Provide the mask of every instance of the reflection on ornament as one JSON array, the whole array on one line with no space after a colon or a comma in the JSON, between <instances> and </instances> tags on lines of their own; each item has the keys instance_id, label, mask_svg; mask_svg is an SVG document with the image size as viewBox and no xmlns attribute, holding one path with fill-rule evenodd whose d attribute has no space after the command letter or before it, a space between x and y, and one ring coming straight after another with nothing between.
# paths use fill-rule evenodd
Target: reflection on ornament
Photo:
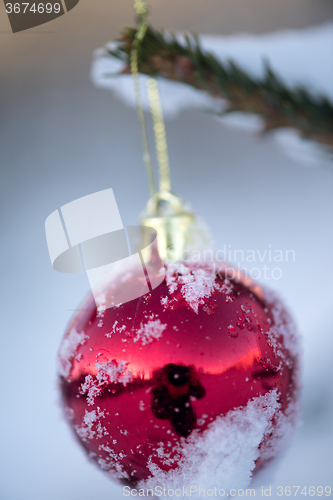
<instances>
[{"instance_id":1,"label":"reflection on ornament","mask_svg":"<svg viewBox=\"0 0 333 500\"><path fill-rule=\"evenodd\" d=\"M152 391L152 412L155 417L159 419L168 419L175 432L180 436L187 437L196 426L196 414L190 399L191 395L195 399L200 399L204 397L206 393L204 388L198 379L195 367L192 365L188 367L169 363L162 368L156 375L158 385Z\"/></svg>"}]
</instances>

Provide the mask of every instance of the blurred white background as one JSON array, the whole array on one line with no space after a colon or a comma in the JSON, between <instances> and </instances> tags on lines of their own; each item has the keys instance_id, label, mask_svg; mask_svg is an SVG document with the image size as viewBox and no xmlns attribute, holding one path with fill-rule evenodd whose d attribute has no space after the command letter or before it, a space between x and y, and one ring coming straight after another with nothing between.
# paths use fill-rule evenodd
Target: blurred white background
<instances>
[{"instance_id":1,"label":"blurred white background","mask_svg":"<svg viewBox=\"0 0 333 500\"><path fill-rule=\"evenodd\" d=\"M137 118L134 110L117 101L110 92L94 88L89 78L93 50L116 37L121 27L133 23L132 1L81 0L71 12L49 24L12 35L3 5L0 5L0 94L1 236L2 387L1 394L1 475L0 498L4 500L122 499L121 487L112 483L88 461L74 440L61 414L56 387L56 351L70 316L89 288L86 276L55 273L51 266L45 240L44 223L47 216L62 205L79 197L110 187L114 190L124 223L134 225L148 197ZM284 459L276 467L270 485L332 486L333 452L332 326L333 170L320 163L310 168L289 160L269 136L263 138L243 131L222 128L211 115L197 111L184 111L176 119L167 122L173 189L184 196L210 226L217 248L230 245L234 249L295 249L296 261L281 264L283 274L280 280L270 280L265 283L279 291L292 311L303 337L304 355L303 425ZM245 2L238 0L151 0L154 25L176 30L228 35L240 32L261 33L320 24L333 19L333 8L330 0L249 0Z\"/></svg>"}]
</instances>

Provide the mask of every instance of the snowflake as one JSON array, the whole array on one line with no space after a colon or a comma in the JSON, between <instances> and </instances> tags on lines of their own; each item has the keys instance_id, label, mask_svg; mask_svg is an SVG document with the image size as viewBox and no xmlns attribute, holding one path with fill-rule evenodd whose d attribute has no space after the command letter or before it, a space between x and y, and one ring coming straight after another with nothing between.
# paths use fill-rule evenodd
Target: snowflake
<instances>
[{"instance_id":1,"label":"snowflake","mask_svg":"<svg viewBox=\"0 0 333 500\"><path fill-rule=\"evenodd\" d=\"M83 422L81 426L76 425L75 428L77 434L83 441L87 441L87 439L92 439L96 436L97 439L109 434L108 433L107 429L101 424L100 419L105 417L105 411L102 411L99 406L97 409L89 412L85 409L85 414L83 418ZM92 428L95 426L95 429Z\"/></svg>"},{"instance_id":2,"label":"snowflake","mask_svg":"<svg viewBox=\"0 0 333 500\"><path fill-rule=\"evenodd\" d=\"M74 327L70 331L64 339L61 345L58 353L58 357L59 371L61 375L65 377L69 377L75 355L77 355L77 351L80 345L84 345L89 337L84 331L78 333Z\"/></svg>"},{"instance_id":3,"label":"snowflake","mask_svg":"<svg viewBox=\"0 0 333 500\"><path fill-rule=\"evenodd\" d=\"M131 372L127 368L128 363L125 361L116 362L116 360L112 360L104 363L96 363L95 365L97 372L96 378L90 374L86 375L84 383L80 386L79 394L83 395L87 394L87 402L89 406L95 404L95 398L99 396L103 391L104 387L111 383L118 383L126 385L128 383L132 381L133 377Z\"/></svg>"},{"instance_id":4,"label":"snowflake","mask_svg":"<svg viewBox=\"0 0 333 500\"><path fill-rule=\"evenodd\" d=\"M134 342L142 341L142 346L161 338L163 332L167 326L166 324L162 324L160 320L156 319L157 320L151 320L144 324L141 323L140 327L137 332L134 338Z\"/></svg>"}]
</instances>

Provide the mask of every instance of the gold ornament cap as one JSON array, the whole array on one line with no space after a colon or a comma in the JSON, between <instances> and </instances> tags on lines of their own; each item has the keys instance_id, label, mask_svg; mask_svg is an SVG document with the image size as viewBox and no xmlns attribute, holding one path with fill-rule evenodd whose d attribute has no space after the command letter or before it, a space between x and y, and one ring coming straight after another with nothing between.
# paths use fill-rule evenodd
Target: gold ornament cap
<instances>
[{"instance_id":1,"label":"gold ornament cap","mask_svg":"<svg viewBox=\"0 0 333 500\"><path fill-rule=\"evenodd\" d=\"M159 256L164 261L180 261L185 260L185 252L196 247L199 238L199 246L208 242L209 238L207 230L192 211L187 207L181 197L170 191L160 191L151 197L147 205L145 210L141 215L140 222L142 226L146 226L154 228L157 232L157 243ZM144 242L148 245L150 242Z\"/></svg>"}]
</instances>

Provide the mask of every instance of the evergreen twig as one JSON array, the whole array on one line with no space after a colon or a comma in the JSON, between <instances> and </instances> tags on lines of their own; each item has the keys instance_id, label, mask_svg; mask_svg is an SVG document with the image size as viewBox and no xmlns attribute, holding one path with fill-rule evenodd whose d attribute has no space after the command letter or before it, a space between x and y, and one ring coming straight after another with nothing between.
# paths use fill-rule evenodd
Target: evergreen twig
<instances>
[{"instance_id":1,"label":"evergreen twig","mask_svg":"<svg viewBox=\"0 0 333 500\"><path fill-rule=\"evenodd\" d=\"M186 35L183 41L178 40L176 36L168 32L155 30L149 27L139 51L139 71L144 74L161 77L187 84L197 89L207 92L214 97L223 99L227 105L225 113L237 111L259 115L264 121L264 131L285 127L297 129L302 137L310 139L327 146L333 146L333 106L325 96L313 96L305 88L299 87L292 89L288 88L277 76L266 61L264 77L260 80L250 76L231 60L223 64L212 54L202 50L198 38L194 35ZM123 73L131 72L129 60L136 29L130 27L125 29L117 43L117 49L107 49L107 55L121 59L126 64ZM221 113L220 108L217 104L217 112Z\"/></svg>"}]
</instances>

